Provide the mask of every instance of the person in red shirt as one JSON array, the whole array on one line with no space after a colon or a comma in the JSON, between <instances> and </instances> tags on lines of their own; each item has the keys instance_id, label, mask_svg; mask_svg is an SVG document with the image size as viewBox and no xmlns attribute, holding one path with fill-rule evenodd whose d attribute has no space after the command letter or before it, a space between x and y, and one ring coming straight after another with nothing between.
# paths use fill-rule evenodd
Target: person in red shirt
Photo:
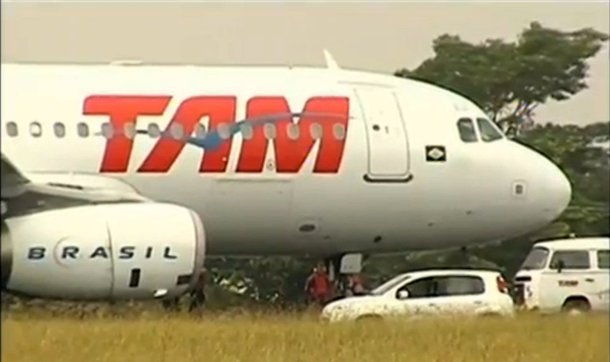
<instances>
[{"instance_id":1,"label":"person in red shirt","mask_svg":"<svg viewBox=\"0 0 610 362\"><path fill-rule=\"evenodd\" d=\"M327 272L326 267L323 263L319 263L312 273L307 279L305 286L305 291L308 296L310 301L319 305L322 306L329 300L331 293L332 284L329 277Z\"/></svg>"}]
</instances>

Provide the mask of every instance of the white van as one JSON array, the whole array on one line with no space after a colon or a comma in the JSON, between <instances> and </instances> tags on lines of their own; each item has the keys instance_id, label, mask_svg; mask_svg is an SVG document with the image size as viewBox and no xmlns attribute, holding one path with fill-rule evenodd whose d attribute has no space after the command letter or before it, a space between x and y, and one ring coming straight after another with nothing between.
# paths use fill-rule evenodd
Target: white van
<instances>
[{"instance_id":1,"label":"white van","mask_svg":"<svg viewBox=\"0 0 610 362\"><path fill-rule=\"evenodd\" d=\"M606 311L610 310L610 237L575 237L574 238L553 240L535 243L514 279L514 296L517 307L528 310L538 310L542 312L554 312L563 311L567 312Z\"/></svg>"}]
</instances>

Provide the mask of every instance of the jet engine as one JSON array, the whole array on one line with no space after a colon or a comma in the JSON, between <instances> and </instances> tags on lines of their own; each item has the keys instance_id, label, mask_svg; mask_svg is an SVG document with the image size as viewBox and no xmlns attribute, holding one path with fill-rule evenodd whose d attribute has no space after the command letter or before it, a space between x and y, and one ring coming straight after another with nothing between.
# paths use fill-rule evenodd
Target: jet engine
<instances>
[{"instance_id":1,"label":"jet engine","mask_svg":"<svg viewBox=\"0 0 610 362\"><path fill-rule=\"evenodd\" d=\"M161 203L135 202L131 203L100 204L50 210L11 218L3 222L1 232L2 288L14 293L33 297L72 300L93 300L146 299L163 296L170 297L182 294L193 287L203 266L205 253L204 227L199 217L191 210L176 205Z\"/></svg>"}]
</instances>

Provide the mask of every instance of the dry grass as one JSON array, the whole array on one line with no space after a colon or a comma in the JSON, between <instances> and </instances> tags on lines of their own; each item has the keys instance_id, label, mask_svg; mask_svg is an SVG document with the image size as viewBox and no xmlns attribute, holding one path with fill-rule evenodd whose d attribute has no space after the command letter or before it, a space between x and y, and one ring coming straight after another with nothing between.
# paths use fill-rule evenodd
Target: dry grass
<instances>
[{"instance_id":1,"label":"dry grass","mask_svg":"<svg viewBox=\"0 0 610 362\"><path fill-rule=\"evenodd\" d=\"M331 325L324 324L307 315L205 316L200 319L182 315L164 316L155 313L130 318L102 316L81 318L59 317L18 313L5 316L2 323L2 360L11 362L32 361L91 362L95 361L132 362L181 361L418 361L466 362L485 361L558 361L603 362L609 360L609 320L607 315L577 316L520 316L513 320L498 319L460 320L437 319L410 321L348 323Z\"/></svg>"}]
</instances>

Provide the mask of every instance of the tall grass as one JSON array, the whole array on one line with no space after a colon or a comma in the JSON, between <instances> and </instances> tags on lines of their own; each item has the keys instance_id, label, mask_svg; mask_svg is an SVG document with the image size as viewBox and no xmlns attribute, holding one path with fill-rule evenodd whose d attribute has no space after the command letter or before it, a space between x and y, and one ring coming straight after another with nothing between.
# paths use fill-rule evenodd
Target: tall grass
<instances>
[{"instance_id":1,"label":"tall grass","mask_svg":"<svg viewBox=\"0 0 610 362\"><path fill-rule=\"evenodd\" d=\"M77 317L24 313L4 315L2 325L2 360L10 362L31 361L91 362L95 361L138 362L174 361L178 362L211 361L440 361L444 362L507 361L554 361L604 362L609 360L609 318L605 315L575 316L548 316L528 315L510 319L493 318L473 319L432 319L359 322L355 323L325 324L308 314L280 315L230 315L224 314L204 315L199 318L177 314L171 316L154 313L131 317L102 315L98 316Z\"/></svg>"}]
</instances>

